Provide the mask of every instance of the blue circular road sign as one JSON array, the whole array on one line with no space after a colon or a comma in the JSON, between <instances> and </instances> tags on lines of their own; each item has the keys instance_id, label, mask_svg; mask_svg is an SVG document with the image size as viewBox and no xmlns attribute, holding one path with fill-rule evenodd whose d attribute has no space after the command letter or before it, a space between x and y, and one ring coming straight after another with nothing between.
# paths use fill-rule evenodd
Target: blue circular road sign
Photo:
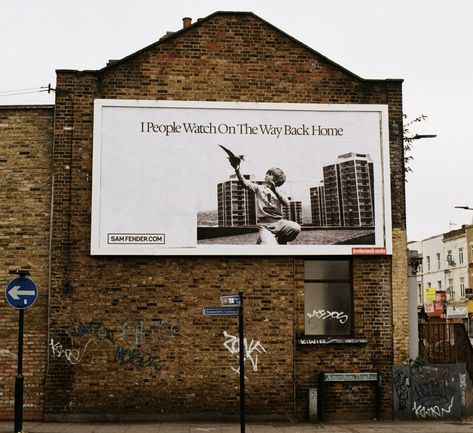
<instances>
[{"instance_id":1,"label":"blue circular road sign","mask_svg":"<svg viewBox=\"0 0 473 433\"><path fill-rule=\"evenodd\" d=\"M38 293L37 287L33 281L28 278L24 277L18 277L8 283L6 287L5 296L8 303L13 307L17 309L25 309L33 305L37 299Z\"/></svg>"}]
</instances>

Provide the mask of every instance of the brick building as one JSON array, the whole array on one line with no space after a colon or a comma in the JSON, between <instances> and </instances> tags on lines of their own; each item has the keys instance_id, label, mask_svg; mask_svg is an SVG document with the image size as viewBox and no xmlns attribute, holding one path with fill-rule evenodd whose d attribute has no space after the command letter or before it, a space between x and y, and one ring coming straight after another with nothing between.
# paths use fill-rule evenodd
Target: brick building
<instances>
[{"instance_id":1,"label":"brick building","mask_svg":"<svg viewBox=\"0 0 473 433\"><path fill-rule=\"evenodd\" d=\"M383 386L382 411L385 417L392 416L392 366L408 361L407 282L401 80L364 80L251 13L217 12L184 28L123 59L93 71L57 70L55 107L4 107L0 110L1 164L8 176L2 176L0 237L3 283L7 284L9 268L28 268L40 289L39 301L25 313L25 417L33 419L138 418L227 417L238 416L237 323L225 317L203 318L202 308L215 305L222 294L243 290L245 297L247 352L247 409L249 417L303 419L309 415L309 389L317 387L320 372L380 372ZM92 146L95 99L269 102L329 104L383 104L389 107L389 136L392 255L334 256L157 256L91 256ZM0 414L3 419L13 416L13 390L16 361L16 312L2 300L0 304ZM353 382L329 385L324 405L328 418L373 417L375 393L371 383ZM350 314L340 327L316 327L309 333L307 311L312 312L308 292L331 300L336 288ZM318 337L310 344L301 344L307 334Z\"/></svg>"}]
</instances>

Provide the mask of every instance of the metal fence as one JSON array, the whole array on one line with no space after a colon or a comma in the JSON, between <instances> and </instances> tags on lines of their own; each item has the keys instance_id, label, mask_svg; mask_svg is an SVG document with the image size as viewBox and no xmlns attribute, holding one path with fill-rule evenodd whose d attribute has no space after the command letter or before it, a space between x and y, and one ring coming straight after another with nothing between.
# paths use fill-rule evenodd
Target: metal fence
<instances>
[{"instance_id":1,"label":"metal fence","mask_svg":"<svg viewBox=\"0 0 473 433\"><path fill-rule=\"evenodd\" d=\"M434 323L423 323L419 324L419 354L429 362L433 364L446 364L465 363L472 379L473 379L473 349L468 334L464 325L459 323L448 323L444 322Z\"/></svg>"}]
</instances>

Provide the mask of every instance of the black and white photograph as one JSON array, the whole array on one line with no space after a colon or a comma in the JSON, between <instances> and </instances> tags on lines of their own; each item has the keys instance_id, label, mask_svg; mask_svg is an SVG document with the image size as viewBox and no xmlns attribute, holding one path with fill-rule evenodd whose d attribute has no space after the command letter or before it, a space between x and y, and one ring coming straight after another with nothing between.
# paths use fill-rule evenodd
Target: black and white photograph
<instances>
[{"instance_id":1,"label":"black and white photograph","mask_svg":"<svg viewBox=\"0 0 473 433\"><path fill-rule=\"evenodd\" d=\"M387 146L387 131L382 131L388 111L384 106L292 104L120 101L98 100L96 104L94 146L94 193L92 250L96 253L137 254L304 254L322 250L327 254L351 254L354 247L390 248L385 229L390 223L385 197L389 195L389 184L386 180L388 163Z\"/></svg>"}]
</instances>

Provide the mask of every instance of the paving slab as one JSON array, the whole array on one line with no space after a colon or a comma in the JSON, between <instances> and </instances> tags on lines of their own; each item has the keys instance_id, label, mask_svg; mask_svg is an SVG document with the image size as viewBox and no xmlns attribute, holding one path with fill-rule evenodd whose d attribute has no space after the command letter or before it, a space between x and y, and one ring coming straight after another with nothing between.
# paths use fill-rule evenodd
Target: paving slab
<instances>
[{"instance_id":1,"label":"paving slab","mask_svg":"<svg viewBox=\"0 0 473 433\"><path fill-rule=\"evenodd\" d=\"M125 433L163 433L163 430L161 430L161 423L146 423L144 424L128 424L128 428Z\"/></svg>"},{"instance_id":2,"label":"paving slab","mask_svg":"<svg viewBox=\"0 0 473 433\"><path fill-rule=\"evenodd\" d=\"M276 433L313 433L315 432L320 433L324 431L317 427L321 427L321 425L313 424L305 424L295 423L293 424L273 424L273 428L274 428L273 432Z\"/></svg>"},{"instance_id":3,"label":"paving slab","mask_svg":"<svg viewBox=\"0 0 473 433\"><path fill-rule=\"evenodd\" d=\"M108 423L106 424L100 424L94 429L94 433L125 433L129 430L130 426L129 424L117 423Z\"/></svg>"},{"instance_id":4,"label":"paving slab","mask_svg":"<svg viewBox=\"0 0 473 433\"><path fill-rule=\"evenodd\" d=\"M221 427L223 427L219 424L207 423L192 423L190 427L190 432L193 433L221 433Z\"/></svg>"},{"instance_id":5,"label":"paving slab","mask_svg":"<svg viewBox=\"0 0 473 433\"><path fill-rule=\"evenodd\" d=\"M383 421L361 422L324 423L246 423L246 433L473 433L473 419L462 421ZM240 423L186 422L157 422L135 423L57 423L23 422L23 433L240 433ZM13 421L0 421L0 433L13 433Z\"/></svg>"},{"instance_id":6,"label":"paving slab","mask_svg":"<svg viewBox=\"0 0 473 433\"><path fill-rule=\"evenodd\" d=\"M32 426L31 427L29 423L23 423L23 431L27 431L28 427L30 429L34 429L35 432L42 433L62 433L67 430L69 423L40 424L36 425L37 426Z\"/></svg>"},{"instance_id":7,"label":"paving slab","mask_svg":"<svg viewBox=\"0 0 473 433\"><path fill-rule=\"evenodd\" d=\"M235 423L231 424L230 423L228 424L222 424L221 429L221 433L240 433L240 425Z\"/></svg>"}]
</instances>

